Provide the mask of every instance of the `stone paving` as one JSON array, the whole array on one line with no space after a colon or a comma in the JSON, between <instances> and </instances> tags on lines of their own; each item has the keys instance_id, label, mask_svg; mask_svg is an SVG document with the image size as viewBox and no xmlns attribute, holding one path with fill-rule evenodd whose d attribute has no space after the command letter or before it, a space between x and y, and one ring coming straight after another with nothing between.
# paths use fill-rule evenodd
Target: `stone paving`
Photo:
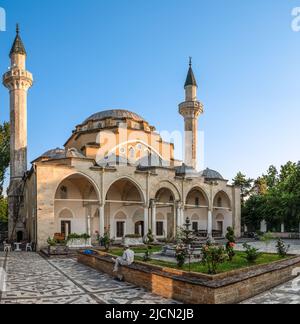
<instances>
[{"instance_id":1,"label":"stone paving","mask_svg":"<svg viewBox=\"0 0 300 324\"><path fill-rule=\"evenodd\" d=\"M6 259L4 252L0 252L0 268L3 267L7 271L6 292L0 292L0 304L176 304L174 300L169 300L156 296L130 284L115 281L108 276L78 263L72 259L56 259L46 260L34 253L10 253ZM287 283L270 291L246 301L242 304L300 304L300 277L295 281Z\"/></svg>"},{"instance_id":2,"label":"stone paving","mask_svg":"<svg viewBox=\"0 0 300 324\"><path fill-rule=\"evenodd\" d=\"M168 300L149 293L144 290L129 284L115 281L110 277L78 263L72 259L56 259L46 260L37 254L33 253L10 253L7 258L4 253L0 251L0 267L2 267L7 271L6 291L0 294L0 304L177 304L172 300Z\"/></svg>"},{"instance_id":3,"label":"stone paving","mask_svg":"<svg viewBox=\"0 0 300 324\"><path fill-rule=\"evenodd\" d=\"M276 241L271 241L270 244L265 244L264 242L256 241L254 242L250 242L249 244L260 250L262 252L275 253L277 252L276 247ZM285 240L283 241L287 244L285 245L290 245L289 253L291 254L300 255L300 240ZM238 244L237 246L237 250L243 250L243 244Z\"/></svg>"},{"instance_id":4,"label":"stone paving","mask_svg":"<svg viewBox=\"0 0 300 324\"><path fill-rule=\"evenodd\" d=\"M300 278L280 286L266 293L262 294L244 302L243 304L300 304Z\"/></svg>"},{"instance_id":5,"label":"stone paving","mask_svg":"<svg viewBox=\"0 0 300 324\"><path fill-rule=\"evenodd\" d=\"M300 304L300 276L295 281L289 282L274 289L244 302L243 304ZM276 253L276 241L272 241L267 246L264 242L256 242L248 243L263 252ZM289 253L298 255L300 252L300 240L285 240L285 244L290 245ZM243 249L241 244L239 244L237 248L241 250Z\"/></svg>"}]
</instances>

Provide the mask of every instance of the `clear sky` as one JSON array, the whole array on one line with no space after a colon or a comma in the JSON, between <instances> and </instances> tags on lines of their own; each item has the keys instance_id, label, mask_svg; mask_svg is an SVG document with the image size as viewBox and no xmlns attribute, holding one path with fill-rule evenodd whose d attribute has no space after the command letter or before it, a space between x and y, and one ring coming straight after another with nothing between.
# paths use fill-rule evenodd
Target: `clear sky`
<instances>
[{"instance_id":1,"label":"clear sky","mask_svg":"<svg viewBox=\"0 0 300 324\"><path fill-rule=\"evenodd\" d=\"M199 129L205 132L205 165L217 170L230 180L240 170L252 177L260 175L271 163L279 166L289 160L300 161L299 143L300 137L300 33L293 32L291 25L293 7L300 7L300 0L108 0L2 0L0 4L7 12L7 32L0 32L0 71L5 72L9 65L8 54L15 35L15 23L20 22L22 37L28 53L28 69L34 74L35 84L29 93L28 112L29 159L32 160L50 148L63 146L74 127L95 112L112 108L123 108L137 112L160 130L183 130L183 119L178 113L178 105L183 99L183 87L187 71L188 56L193 56L194 69L199 85L199 98L205 105L205 115L200 117ZM6 88L0 87L0 121L9 120L8 95Z\"/></svg>"}]
</instances>

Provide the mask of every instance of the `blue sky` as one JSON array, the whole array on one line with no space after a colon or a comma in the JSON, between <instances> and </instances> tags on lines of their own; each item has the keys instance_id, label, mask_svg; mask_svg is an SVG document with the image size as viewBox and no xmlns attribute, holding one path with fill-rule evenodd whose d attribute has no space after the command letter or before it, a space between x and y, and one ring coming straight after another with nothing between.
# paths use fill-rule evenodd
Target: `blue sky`
<instances>
[{"instance_id":1,"label":"blue sky","mask_svg":"<svg viewBox=\"0 0 300 324\"><path fill-rule=\"evenodd\" d=\"M112 108L125 108L139 113L159 130L183 130L183 119L178 113L178 105L183 99L183 87L187 70L188 57L193 55L194 69L199 85L199 99L205 104L205 113L199 120L199 129L205 132L205 165L218 170L229 180L240 170L252 177L260 175L271 163L279 166L289 160L299 161L300 118L299 99L300 89L300 34L291 30L291 10L300 5L300 0L124 0L5 0L0 2L7 14L7 32L0 33L0 70L4 73L9 65L8 55L15 33L15 23L20 22L22 35L28 54L28 69L34 74L35 84L29 93L28 116L29 161L50 148L62 146L75 126L95 112ZM0 87L0 121L9 119L7 89Z\"/></svg>"}]
</instances>

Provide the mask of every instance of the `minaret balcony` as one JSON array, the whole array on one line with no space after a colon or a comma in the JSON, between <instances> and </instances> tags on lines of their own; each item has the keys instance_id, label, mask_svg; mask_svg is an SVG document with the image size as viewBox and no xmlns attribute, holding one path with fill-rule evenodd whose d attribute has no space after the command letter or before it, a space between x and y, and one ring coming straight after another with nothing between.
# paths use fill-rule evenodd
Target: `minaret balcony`
<instances>
[{"instance_id":1,"label":"minaret balcony","mask_svg":"<svg viewBox=\"0 0 300 324\"><path fill-rule=\"evenodd\" d=\"M32 86L33 82L33 77L32 73L28 72L28 71L16 68L12 68L10 71L6 72L3 76L3 83L6 87L10 89L17 88L29 88Z\"/></svg>"},{"instance_id":2,"label":"minaret balcony","mask_svg":"<svg viewBox=\"0 0 300 324\"><path fill-rule=\"evenodd\" d=\"M179 111L182 116L192 118L197 117L204 112L204 106L201 102L197 101L187 101L185 102L184 102L179 105Z\"/></svg>"}]
</instances>

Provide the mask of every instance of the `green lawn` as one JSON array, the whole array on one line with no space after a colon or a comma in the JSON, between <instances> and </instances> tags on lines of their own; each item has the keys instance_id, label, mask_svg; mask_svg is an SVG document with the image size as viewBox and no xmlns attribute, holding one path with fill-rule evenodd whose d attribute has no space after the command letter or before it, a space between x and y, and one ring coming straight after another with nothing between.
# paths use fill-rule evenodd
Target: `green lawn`
<instances>
[{"instance_id":1,"label":"green lawn","mask_svg":"<svg viewBox=\"0 0 300 324\"><path fill-rule=\"evenodd\" d=\"M236 252L236 256L234 257L233 262L227 261L220 265L218 269L218 273L222 273L243 268L249 267L255 265L259 265L268 264L273 262L283 260L278 255L272 254L262 254L258 259L255 264L249 263L245 258L245 252ZM189 271L189 269L193 272L208 274L208 268L200 262L193 263L189 266L187 263L181 270ZM148 263L160 266L174 268L178 269L177 265L173 263L166 262L153 260Z\"/></svg>"},{"instance_id":2,"label":"green lawn","mask_svg":"<svg viewBox=\"0 0 300 324\"><path fill-rule=\"evenodd\" d=\"M278 255L274 254L261 254L255 264L250 263L246 260L244 252L236 252L236 256L234 257L233 262L227 261L220 265L218 269L218 273L222 273L230 271L244 268L249 267L255 265L259 265L268 264L273 262L283 260ZM204 266L199 260L199 262L191 264L190 269L187 263L181 270L196 272L201 273L208 274L208 270L207 266ZM156 260L152 260L147 263L164 267L178 269L177 265L173 263ZM123 254L123 250L121 249L112 249L108 252L116 256L120 256ZM146 248L141 247L139 248L135 248L133 249L136 254L142 254L146 252ZM153 247L151 251L154 253L161 251L161 247ZM136 261L143 261L143 257L136 256Z\"/></svg>"}]
</instances>

